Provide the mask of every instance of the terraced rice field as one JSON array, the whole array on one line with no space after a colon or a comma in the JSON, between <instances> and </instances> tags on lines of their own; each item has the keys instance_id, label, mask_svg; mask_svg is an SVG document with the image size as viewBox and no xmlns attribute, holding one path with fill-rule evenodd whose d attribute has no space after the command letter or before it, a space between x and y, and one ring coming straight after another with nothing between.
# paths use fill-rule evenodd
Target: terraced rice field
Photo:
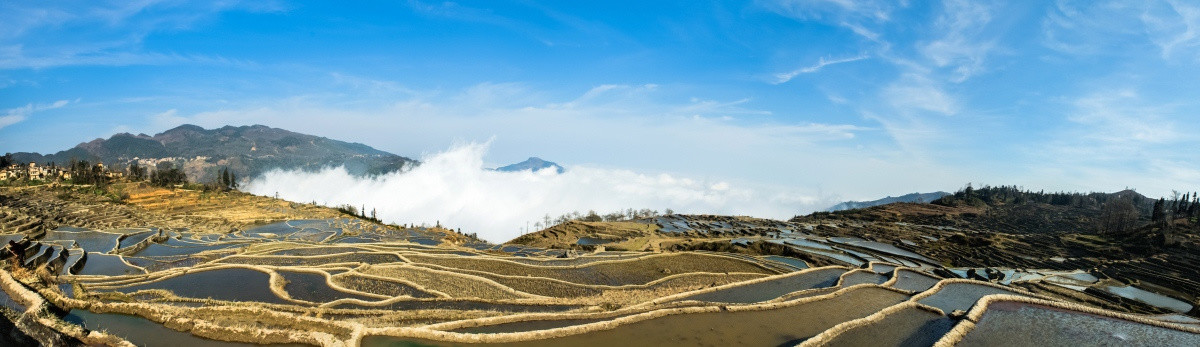
<instances>
[{"instance_id":1,"label":"terraced rice field","mask_svg":"<svg viewBox=\"0 0 1200 347\"><path fill-rule=\"evenodd\" d=\"M710 291L680 297L676 300L688 300L725 303L753 303L771 300L792 292L810 289L829 287L838 284L839 277L846 272L846 268L830 267L828 268L818 268L757 281L749 281L737 283L723 287L717 287Z\"/></svg>"},{"instance_id":2,"label":"terraced rice field","mask_svg":"<svg viewBox=\"0 0 1200 347\"><path fill-rule=\"evenodd\" d=\"M980 310L978 322L959 330L962 345L988 345L1003 341L1007 344L1020 345L1064 346L1101 345L1161 346L1200 346L1200 336L1195 329L1190 331L1153 320L1143 320L1133 317L1102 312L1079 312L1064 307L1025 302L1015 300L993 302L986 306L986 310ZM1041 324L1029 324L1033 322L1055 322L1055 325Z\"/></svg>"},{"instance_id":3,"label":"terraced rice field","mask_svg":"<svg viewBox=\"0 0 1200 347\"><path fill-rule=\"evenodd\" d=\"M1142 293L1150 284L1123 286L1083 271L1013 269L1000 279L985 281L970 279L900 246L850 238L828 239L802 233L803 226L750 224L734 218L700 222L679 217L657 219L665 233L684 233L698 227L739 235L754 227L782 235L770 242L818 259L709 252L575 252L516 245L495 245L476 242L450 242L449 234L428 229L387 227L347 218L292 219L216 233L147 224L99 230L87 223L20 235L31 245L18 271L0 271L0 310L9 321L42 322L50 340L115 346L125 341L141 345L242 345L259 344L353 346L565 345L576 346L750 345L931 346L936 344L993 345L998 342L1031 345L1106 344L1199 345L1200 324L1184 299ZM1091 305L1107 294L1162 306L1170 314L1140 315L1113 311ZM0 223L28 232L27 220L0 213ZM132 204L170 210L152 202L161 197L143 195ZM1054 295L1026 290L1046 287L1067 291L1073 295ZM215 208L205 213L230 215ZM37 309L52 304L62 310Z\"/></svg>"},{"instance_id":4,"label":"terraced rice field","mask_svg":"<svg viewBox=\"0 0 1200 347\"><path fill-rule=\"evenodd\" d=\"M833 346L927 346L932 345L953 328L956 322L939 310L910 302L890 307L870 316L856 320L848 321L828 330L821 335L805 342L803 346L816 346L820 345Z\"/></svg>"}]
</instances>

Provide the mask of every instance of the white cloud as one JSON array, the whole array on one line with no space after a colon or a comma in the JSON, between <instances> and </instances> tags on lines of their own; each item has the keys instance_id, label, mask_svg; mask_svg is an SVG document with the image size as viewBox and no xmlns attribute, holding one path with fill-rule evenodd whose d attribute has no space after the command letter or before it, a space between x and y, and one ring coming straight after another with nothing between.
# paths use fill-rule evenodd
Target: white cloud
<instances>
[{"instance_id":1,"label":"white cloud","mask_svg":"<svg viewBox=\"0 0 1200 347\"><path fill-rule=\"evenodd\" d=\"M780 15L800 20L824 22L831 25L844 27L853 33L871 41L882 42L879 33L883 29L872 29L890 21L892 12L898 7L907 7L905 2L867 0L863 1L841 0L773 0L758 2L761 7Z\"/></svg>"},{"instance_id":2,"label":"white cloud","mask_svg":"<svg viewBox=\"0 0 1200 347\"><path fill-rule=\"evenodd\" d=\"M423 164L408 171L371 178L354 177L341 168L332 168L317 172L269 172L246 185L247 191L261 195L277 195L288 200L306 202L312 201L332 205L349 204L375 210L387 222L440 224L476 233L491 242L504 242L520 235L520 229L548 214L552 216L568 212L593 210L603 213L631 208L672 209L680 213L707 213L745 215L782 219L788 218L803 210L811 210L823 201L815 197L792 192L788 189L758 189L722 181L715 182L666 174L647 174L634 171L570 165L565 173L558 174L551 170L516 172L498 172L484 169L483 157L488 148L487 144L472 143L453 147L446 151L422 158Z\"/></svg>"},{"instance_id":3,"label":"white cloud","mask_svg":"<svg viewBox=\"0 0 1200 347\"><path fill-rule=\"evenodd\" d=\"M880 38L881 36L880 34L865 27L863 25L846 22L841 22L840 25L849 29L854 33L867 39L871 41L881 42Z\"/></svg>"},{"instance_id":4,"label":"white cloud","mask_svg":"<svg viewBox=\"0 0 1200 347\"><path fill-rule=\"evenodd\" d=\"M60 100L49 104L40 104L36 105L31 103L21 107L12 108L5 111L5 115L0 117L0 129L23 121L29 116L37 112L55 109L63 107L70 103L68 100Z\"/></svg>"},{"instance_id":5,"label":"white cloud","mask_svg":"<svg viewBox=\"0 0 1200 347\"><path fill-rule=\"evenodd\" d=\"M1151 41L1160 47L1162 57L1169 60L1180 51L1192 55L1188 58L1193 60L1197 58L1196 48L1200 48L1200 6L1194 3L1186 3L1178 1L1167 1L1161 6L1152 6L1143 13L1140 18L1146 26Z\"/></svg>"},{"instance_id":6,"label":"white cloud","mask_svg":"<svg viewBox=\"0 0 1200 347\"><path fill-rule=\"evenodd\" d=\"M1042 22L1043 44L1047 47L1065 53L1079 55L1098 54L1117 41L1125 41L1129 37L1140 35L1139 23L1131 14L1140 12L1133 3L1111 1L1098 4L1092 1L1058 0L1048 12Z\"/></svg>"},{"instance_id":7,"label":"white cloud","mask_svg":"<svg viewBox=\"0 0 1200 347\"><path fill-rule=\"evenodd\" d=\"M448 1L438 2L408 1L408 6L418 13L430 17L490 25L517 33L548 46L574 46L607 45L615 41L628 41L624 34L608 26L601 21L582 18L534 4L526 4L533 10L552 22L533 21L526 17L504 15L490 8L479 8Z\"/></svg>"},{"instance_id":8,"label":"white cloud","mask_svg":"<svg viewBox=\"0 0 1200 347\"><path fill-rule=\"evenodd\" d=\"M260 12L279 11L283 7L273 1L239 2L235 1L201 2L151 1L97 1L67 6L38 3L32 6L18 2L6 2L0 5L0 69L41 68L83 65L117 66L174 64L178 63L201 64L251 65L252 63L212 55L146 51L143 44L147 36L155 32L185 30L222 12L233 10ZM86 31L70 31L79 26L89 26Z\"/></svg>"},{"instance_id":9,"label":"white cloud","mask_svg":"<svg viewBox=\"0 0 1200 347\"><path fill-rule=\"evenodd\" d=\"M961 82L979 73L984 67L985 58L994 47L994 43L980 38L983 29L991 20L991 10L982 4L977 2L960 0L949 0L943 2L944 8L935 25L936 30L944 35L920 47L922 53L938 67L944 68L948 67L953 70L954 76L951 80L955 82Z\"/></svg>"},{"instance_id":10,"label":"white cloud","mask_svg":"<svg viewBox=\"0 0 1200 347\"><path fill-rule=\"evenodd\" d=\"M1029 166L1030 171L1023 173L1026 181L1049 189L1114 191L1129 187L1149 196L1164 196L1173 189L1190 189L1200 184L1200 171L1190 164L1200 160L1200 155L1193 151L1179 149L1200 147L1200 136L1195 135L1200 128L1194 125L1195 116L1181 109L1181 105L1157 102L1148 99L1135 89L1120 89L1100 90L1069 100L1063 128L1048 133L1049 138L1029 144L1025 150L1029 155L1028 161L1045 164Z\"/></svg>"},{"instance_id":11,"label":"white cloud","mask_svg":"<svg viewBox=\"0 0 1200 347\"><path fill-rule=\"evenodd\" d=\"M20 122L26 118L22 115L17 115L9 114L4 116L0 116L0 129Z\"/></svg>"},{"instance_id":12,"label":"white cloud","mask_svg":"<svg viewBox=\"0 0 1200 347\"><path fill-rule=\"evenodd\" d=\"M1136 91L1129 89L1100 92L1082 97L1074 101L1075 110L1067 119L1083 126L1079 131L1080 136L1106 143L1128 146L1139 143L1164 143L1180 140L1181 134L1175 130L1176 124L1164 115L1166 109L1162 107L1146 106Z\"/></svg>"},{"instance_id":13,"label":"white cloud","mask_svg":"<svg viewBox=\"0 0 1200 347\"><path fill-rule=\"evenodd\" d=\"M128 51L126 47L120 47L123 43L117 43L118 47L97 47L98 45L83 45L67 47L40 47L31 53L23 44L0 46L0 69L8 69L31 68L36 69L66 66L86 65L107 66L188 64L242 66L255 66L253 62L226 58L218 56L196 55L187 55L172 53L151 53Z\"/></svg>"},{"instance_id":14,"label":"white cloud","mask_svg":"<svg viewBox=\"0 0 1200 347\"><path fill-rule=\"evenodd\" d=\"M740 186L737 180L798 189L805 196L819 196L833 204L838 195L858 199L874 199L878 193L902 194L911 189L945 190L947 182L964 182L955 171L919 160L889 144L880 129L854 124L797 120L782 122L775 115L750 107L754 102L743 99L730 101L671 97L678 89L653 85L601 85L564 100L520 85L488 83L458 92L416 93L384 105L345 100L345 96L300 96L265 102L260 100L241 108L231 104L218 110L189 113L175 110L147 116L149 121L129 131L153 133L188 122L209 128L231 125L260 124L365 144L412 158L451 147L453 139L476 140L496 139L487 158L487 166L498 166L537 156L566 165L589 165L610 168L636 168L640 172L668 173L674 177L693 177ZM516 101L495 95L507 95L513 89L526 89ZM898 182L905 182L903 191L896 191ZM880 172L891 172L886 179L876 174Z\"/></svg>"},{"instance_id":15,"label":"white cloud","mask_svg":"<svg viewBox=\"0 0 1200 347\"><path fill-rule=\"evenodd\" d=\"M809 66L800 68L789 72L776 74L774 84L780 84L788 82L796 76L803 74L814 73L819 71L826 66L863 60L869 57L865 55L860 55L854 57L839 59L826 60L825 57L821 57L816 64Z\"/></svg>"},{"instance_id":16,"label":"white cloud","mask_svg":"<svg viewBox=\"0 0 1200 347\"><path fill-rule=\"evenodd\" d=\"M902 113L911 115L917 112L932 112L942 115L955 115L959 109L958 103L953 97L949 95L939 86L927 77L917 74L907 74L899 80L886 87L883 93L884 98L892 108Z\"/></svg>"},{"instance_id":17,"label":"white cloud","mask_svg":"<svg viewBox=\"0 0 1200 347\"><path fill-rule=\"evenodd\" d=\"M892 1L878 1L830 0L777 0L760 3L765 7L781 14L803 19L830 19L827 17L844 17L869 19L879 21L886 21L890 19L890 14L896 3Z\"/></svg>"},{"instance_id":18,"label":"white cloud","mask_svg":"<svg viewBox=\"0 0 1200 347\"><path fill-rule=\"evenodd\" d=\"M365 91L372 94L382 95L395 94L415 94L415 91L405 87L396 82L369 78L334 72L330 74L335 84L347 86L357 90Z\"/></svg>"},{"instance_id":19,"label":"white cloud","mask_svg":"<svg viewBox=\"0 0 1200 347\"><path fill-rule=\"evenodd\" d=\"M1048 47L1064 53L1079 55L1139 53L1143 50L1130 48L1141 44L1158 49L1159 56L1165 60L1181 58L1191 63L1200 57L1200 7L1193 3L1170 0L1162 1L1132 1L1116 0L1103 2L1059 0L1043 19L1043 42Z\"/></svg>"}]
</instances>

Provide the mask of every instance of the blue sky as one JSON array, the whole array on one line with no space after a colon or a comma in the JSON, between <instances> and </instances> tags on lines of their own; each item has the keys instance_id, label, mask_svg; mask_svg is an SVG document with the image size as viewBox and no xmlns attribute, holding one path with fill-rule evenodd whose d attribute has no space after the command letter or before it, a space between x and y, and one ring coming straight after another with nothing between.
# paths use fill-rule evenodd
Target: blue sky
<instances>
[{"instance_id":1,"label":"blue sky","mask_svg":"<svg viewBox=\"0 0 1200 347\"><path fill-rule=\"evenodd\" d=\"M1200 186L1200 4L1183 1L704 1L390 2L150 1L10 1L0 4L0 152L53 152L118 132L153 134L187 122L207 126L262 124L361 143L409 157L445 150L455 142L492 140L484 164L503 165L536 155L554 161L791 189L822 200L865 199L916 191L953 190L969 182L1053 190L1112 191L1130 187L1153 196Z\"/></svg>"}]
</instances>

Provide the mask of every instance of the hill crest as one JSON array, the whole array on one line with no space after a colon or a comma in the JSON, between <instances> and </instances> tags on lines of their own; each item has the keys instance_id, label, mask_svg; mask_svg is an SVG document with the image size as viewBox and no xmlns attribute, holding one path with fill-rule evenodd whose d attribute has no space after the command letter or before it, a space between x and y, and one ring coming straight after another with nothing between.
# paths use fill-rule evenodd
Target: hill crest
<instances>
[{"instance_id":1,"label":"hill crest","mask_svg":"<svg viewBox=\"0 0 1200 347\"><path fill-rule=\"evenodd\" d=\"M836 211L864 208L900 202L911 203L927 203L932 202L943 197L952 194L942 191L928 193L922 193L916 192L895 197L890 196L872 201L846 201L833 206L826 210L831 212Z\"/></svg>"},{"instance_id":2,"label":"hill crest","mask_svg":"<svg viewBox=\"0 0 1200 347\"><path fill-rule=\"evenodd\" d=\"M239 177L252 178L272 169L295 170L316 170L327 167L344 166L351 173L357 175L381 174L401 170L404 166L415 164L415 160L379 150L360 143L347 142L260 125L238 126L226 126L209 130L196 125L184 124L151 136L143 134L117 133L106 139L98 138L57 153L45 155L25 152L12 154L14 162L55 163L63 166L74 160L84 160L103 163L111 168L124 168L134 161L151 170L164 165L174 165L182 168L190 180L197 182L207 182L215 179L220 168L228 168Z\"/></svg>"},{"instance_id":3,"label":"hill crest","mask_svg":"<svg viewBox=\"0 0 1200 347\"><path fill-rule=\"evenodd\" d=\"M524 161L497 168L496 171L511 172L528 171L526 170L539 171L548 168L553 168L555 172L560 174L564 172L564 168L556 163L544 160L537 157L531 157Z\"/></svg>"}]
</instances>

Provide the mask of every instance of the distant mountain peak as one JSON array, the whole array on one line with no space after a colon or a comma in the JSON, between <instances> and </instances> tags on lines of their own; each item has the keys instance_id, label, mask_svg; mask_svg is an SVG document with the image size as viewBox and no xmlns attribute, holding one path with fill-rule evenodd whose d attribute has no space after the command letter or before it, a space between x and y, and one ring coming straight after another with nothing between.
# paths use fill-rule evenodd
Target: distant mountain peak
<instances>
[{"instance_id":1,"label":"distant mountain peak","mask_svg":"<svg viewBox=\"0 0 1200 347\"><path fill-rule=\"evenodd\" d=\"M881 199L870 201L846 201L833 206L827 209L827 211L835 211L856 209L889 204L898 202L921 203L928 203L950 194L942 191L928 193L912 193L896 197L889 196Z\"/></svg>"},{"instance_id":2,"label":"distant mountain peak","mask_svg":"<svg viewBox=\"0 0 1200 347\"><path fill-rule=\"evenodd\" d=\"M199 126L191 124L184 124L165 131L164 130L163 134L175 132L188 131L199 132L203 132L206 130Z\"/></svg>"},{"instance_id":3,"label":"distant mountain peak","mask_svg":"<svg viewBox=\"0 0 1200 347\"><path fill-rule=\"evenodd\" d=\"M537 157L531 157L522 162L497 168L496 171L511 172L528 171L526 170L537 171L547 168L554 168L557 173L562 173L566 170L561 166L553 162L547 161Z\"/></svg>"}]
</instances>

